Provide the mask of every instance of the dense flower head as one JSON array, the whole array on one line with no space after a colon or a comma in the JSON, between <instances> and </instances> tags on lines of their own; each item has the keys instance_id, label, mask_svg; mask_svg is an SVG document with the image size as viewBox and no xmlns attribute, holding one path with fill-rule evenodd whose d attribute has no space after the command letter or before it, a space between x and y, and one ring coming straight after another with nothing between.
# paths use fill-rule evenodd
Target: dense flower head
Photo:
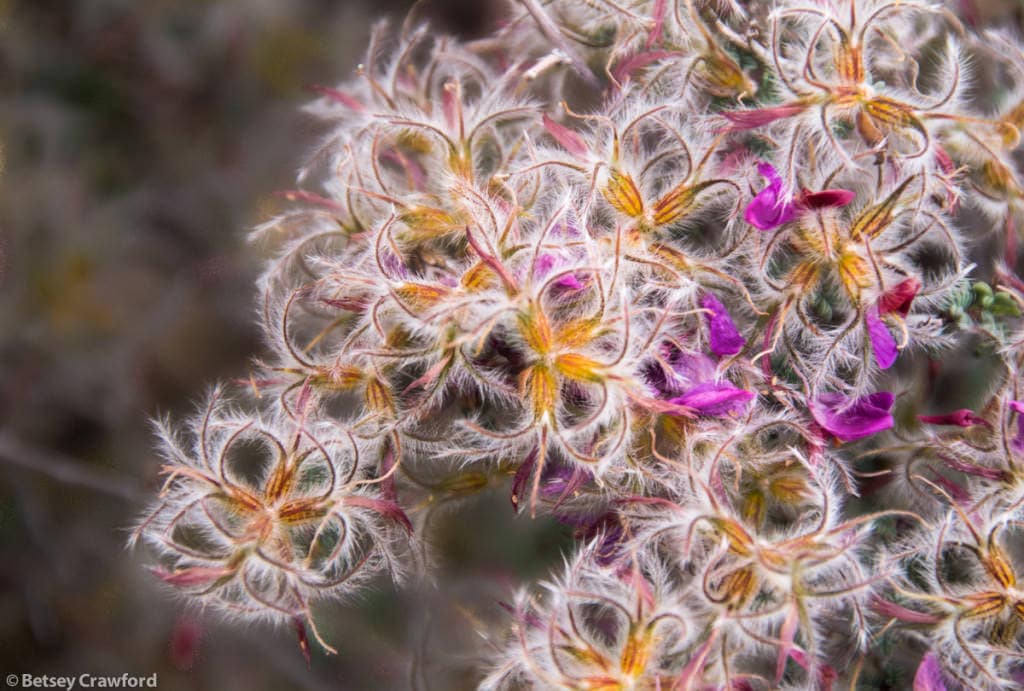
<instances>
[{"instance_id":1,"label":"dense flower head","mask_svg":"<svg viewBox=\"0 0 1024 691\"><path fill-rule=\"evenodd\" d=\"M694 635L693 621L684 603L661 572L645 572L644 565L636 561L622 573L596 564L593 546L586 547L566 566L560 579L545 584L543 595L521 592L513 609L514 624L500 662L479 687L483 689L514 689L533 686L556 689L601 688L645 688L669 687L689 672L685 659L701 656L699 641ZM694 681L702 678L698 669Z\"/></svg>"},{"instance_id":2,"label":"dense flower head","mask_svg":"<svg viewBox=\"0 0 1024 691\"><path fill-rule=\"evenodd\" d=\"M426 563L432 514L500 485L512 510L575 527L578 546L561 574L538 592L523 588L502 631L483 631L480 674L484 688L750 689L886 683L914 675L922 688L1001 688L1020 671L1024 604L1017 590L1016 532L1024 515L1024 385L1022 377L1024 282L1015 271L1023 195L1015 157L1024 120L1024 53L1006 34L970 31L939 5L875 0L522 2L490 40L464 43L409 26L397 33L378 28L355 80L318 90L310 111L333 127L278 213L253 235L276 250L259 283L268 353L243 383L253 398L236 409L216 400L192 426L191 449L165 429L167 486L135 536L154 550L159 578L194 598L240 614L308 622L314 601L345 595L379 572L395 576ZM981 67L1012 76L1001 101L966 95ZM262 462L242 469L241 447L260 449ZM974 376L956 367L968 354L984 364ZM909 656L892 653L906 639L915 642Z\"/></svg>"},{"instance_id":3,"label":"dense flower head","mask_svg":"<svg viewBox=\"0 0 1024 691\"><path fill-rule=\"evenodd\" d=\"M384 569L398 576L410 566L401 562L410 522L400 507L382 495L360 463L360 443L345 429L331 421L307 417L305 410L293 411L292 417L272 419L235 411L215 392L205 410L192 421L190 442L187 446L161 423L166 480L157 503L135 531L131 540L144 542L158 556L154 574L176 589L239 618L282 619L313 624L309 605L319 599L342 596Z\"/></svg>"}]
</instances>

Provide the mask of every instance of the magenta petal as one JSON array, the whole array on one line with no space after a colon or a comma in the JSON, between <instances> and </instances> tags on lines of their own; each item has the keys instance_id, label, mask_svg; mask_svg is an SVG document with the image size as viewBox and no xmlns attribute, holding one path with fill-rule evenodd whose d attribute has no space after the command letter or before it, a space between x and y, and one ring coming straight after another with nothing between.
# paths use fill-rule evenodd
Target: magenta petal
<instances>
[{"instance_id":1,"label":"magenta petal","mask_svg":"<svg viewBox=\"0 0 1024 691\"><path fill-rule=\"evenodd\" d=\"M954 425L962 427L970 427L978 425L983 425L988 426L988 422L969 409L960 409L949 413L937 415L919 415L918 420L925 424L948 425Z\"/></svg>"},{"instance_id":2,"label":"magenta petal","mask_svg":"<svg viewBox=\"0 0 1024 691\"><path fill-rule=\"evenodd\" d=\"M582 229L578 220L574 214L571 213L566 215L565 221L555 225L552 230L552 235L556 237L561 237L577 239L583 235Z\"/></svg>"},{"instance_id":3,"label":"magenta petal","mask_svg":"<svg viewBox=\"0 0 1024 691\"><path fill-rule=\"evenodd\" d=\"M796 214L796 207L789 199L782 179L774 167L766 163L760 163L757 167L759 173L768 180L769 184L760 191L745 209L744 217L747 222L761 230L771 230L792 220Z\"/></svg>"},{"instance_id":4,"label":"magenta petal","mask_svg":"<svg viewBox=\"0 0 1024 691\"><path fill-rule=\"evenodd\" d=\"M928 652L924 656L918 668L914 678L913 687L913 691L947 691L947 688L942 679L941 670L937 655L933 652Z\"/></svg>"},{"instance_id":5,"label":"magenta petal","mask_svg":"<svg viewBox=\"0 0 1024 691\"><path fill-rule=\"evenodd\" d=\"M652 26L649 32L646 44L646 48L650 49L653 45L661 43L667 6L667 0L656 0L652 9Z\"/></svg>"},{"instance_id":6,"label":"magenta petal","mask_svg":"<svg viewBox=\"0 0 1024 691\"><path fill-rule=\"evenodd\" d=\"M895 397L889 392L877 392L851 401L848 397L838 393L825 393L809 403L809 408L812 416L819 425L842 442L860 439L893 427L894 420L890 412Z\"/></svg>"},{"instance_id":7,"label":"magenta petal","mask_svg":"<svg viewBox=\"0 0 1024 691\"><path fill-rule=\"evenodd\" d=\"M705 315L708 325L711 351L720 356L733 355L739 352L745 344L745 340L739 332L729 314L722 303L712 293L705 293L700 300L700 306L708 311Z\"/></svg>"},{"instance_id":8,"label":"magenta petal","mask_svg":"<svg viewBox=\"0 0 1024 691\"><path fill-rule=\"evenodd\" d=\"M971 493L960 484L953 481L941 474L933 471L933 481L947 492L954 502L962 507L969 507L973 502Z\"/></svg>"},{"instance_id":9,"label":"magenta petal","mask_svg":"<svg viewBox=\"0 0 1024 691\"><path fill-rule=\"evenodd\" d=\"M888 328L878 316L876 311L872 309L867 312L865 320L869 337L876 361L881 369L887 369L893 365L898 355L897 345Z\"/></svg>"},{"instance_id":10,"label":"magenta petal","mask_svg":"<svg viewBox=\"0 0 1024 691\"><path fill-rule=\"evenodd\" d=\"M717 638L717 630L713 629L705 642L692 653L690 660L677 678L672 687L681 689L702 688L700 682L703 676L706 660L711 648Z\"/></svg>"},{"instance_id":11,"label":"magenta petal","mask_svg":"<svg viewBox=\"0 0 1024 691\"><path fill-rule=\"evenodd\" d=\"M345 500L346 505L370 510L387 519L394 521L404 527L409 534L415 532L411 522L404 510L399 504L388 500L356 495L349 495Z\"/></svg>"},{"instance_id":12,"label":"magenta petal","mask_svg":"<svg viewBox=\"0 0 1024 691\"><path fill-rule=\"evenodd\" d=\"M952 175L956 168L956 166L952 159L942 146L936 145L934 149L936 161L943 172L947 175Z\"/></svg>"},{"instance_id":13,"label":"magenta petal","mask_svg":"<svg viewBox=\"0 0 1024 691\"><path fill-rule=\"evenodd\" d=\"M562 266L565 262L562 258L551 253L546 252L539 255L534 264L534 280L541 280L548 276L555 268ZM555 286L572 290L580 290L584 288L584 284L579 279L575 273L566 273L553 281Z\"/></svg>"},{"instance_id":14,"label":"magenta petal","mask_svg":"<svg viewBox=\"0 0 1024 691\"><path fill-rule=\"evenodd\" d=\"M744 412L748 404L755 396L754 392L741 389L727 383L719 383L707 382L694 387L681 396L676 398L670 399L672 403L689 407L699 414L714 417L720 417Z\"/></svg>"},{"instance_id":15,"label":"magenta petal","mask_svg":"<svg viewBox=\"0 0 1024 691\"><path fill-rule=\"evenodd\" d=\"M593 479L592 473L584 468L576 467L558 466L553 464L544 470L540 488L540 495L546 498L553 498L560 499L571 494L582 485Z\"/></svg>"},{"instance_id":16,"label":"magenta petal","mask_svg":"<svg viewBox=\"0 0 1024 691\"><path fill-rule=\"evenodd\" d=\"M782 679L786 664L794 649L794 640L798 622L798 610L794 606L789 612L781 627L780 634L781 645L778 654L776 666L775 684L777 685Z\"/></svg>"},{"instance_id":17,"label":"magenta petal","mask_svg":"<svg viewBox=\"0 0 1024 691\"><path fill-rule=\"evenodd\" d=\"M792 220L795 216L795 209L793 205L780 199L780 191L774 190L770 187L766 187L757 194L745 210L744 217L747 222L760 230L772 230Z\"/></svg>"},{"instance_id":18,"label":"magenta petal","mask_svg":"<svg viewBox=\"0 0 1024 691\"><path fill-rule=\"evenodd\" d=\"M173 571L167 571L159 567L151 568L151 572L166 583L179 587L205 586L218 580L232 575L236 572L236 568L220 567L208 567L196 566Z\"/></svg>"},{"instance_id":19,"label":"magenta petal","mask_svg":"<svg viewBox=\"0 0 1024 691\"><path fill-rule=\"evenodd\" d=\"M728 131L739 131L757 128L783 118L794 116L806 109L807 105L799 103L794 103L759 109L728 111L721 113L731 124Z\"/></svg>"},{"instance_id":20,"label":"magenta petal","mask_svg":"<svg viewBox=\"0 0 1024 691\"><path fill-rule=\"evenodd\" d=\"M769 187L777 191L783 190L783 181L777 170L769 163L761 162L756 165L758 173L768 181Z\"/></svg>"},{"instance_id":21,"label":"magenta petal","mask_svg":"<svg viewBox=\"0 0 1024 691\"><path fill-rule=\"evenodd\" d=\"M621 82L627 79L635 72L655 62L668 58L684 55L679 51L656 50L636 53L619 63L613 70L613 75L617 81Z\"/></svg>"},{"instance_id":22,"label":"magenta petal","mask_svg":"<svg viewBox=\"0 0 1024 691\"><path fill-rule=\"evenodd\" d=\"M1024 453L1024 402L1013 400L1009 401L1010 408L1018 413L1018 429L1017 433L1010 443L1011 448L1018 453Z\"/></svg>"},{"instance_id":23,"label":"magenta petal","mask_svg":"<svg viewBox=\"0 0 1024 691\"><path fill-rule=\"evenodd\" d=\"M856 195L852 191L841 189L827 189L816 192L805 191L801 196L799 200L799 205L806 209L813 210L817 210L825 208L836 208L845 206L852 202Z\"/></svg>"},{"instance_id":24,"label":"magenta petal","mask_svg":"<svg viewBox=\"0 0 1024 691\"><path fill-rule=\"evenodd\" d=\"M905 318L908 314L913 300L921 287L920 281L912 277L901 282L882 295L877 302L879 315L884 315L890 313L896 313Z\"/></svg>"},{"instance_id":25,"label":"magenta petal","mask_svg":"<svg viewBox=\"0 0 1024 691\"><path fill-rule=\"evenodd\" d=\"M510 499L514 511L518 512L520 503L523 497L529 480L533 472L538 455L538 448L534 447L522 461L514 476L511 488Z\"/></svg>"},{"instance_id":26,"label":"magenta petal","mask_svg":"<svg viewBox=\"0 0 1024 691\"><path fill-rule=\"evenodd\" d=\"M555 517L562 524L574 527L574 536L579 544L591 544L595 562L604 567L611 565L623 556L628 538L620 516L616 511L607 511L597 515L586 513L556 513ZM587 472L588 478L593 477Z\"/></svg>"},{"instance_id":27,"label":"magenta petal","mask_svg":"<svg viewBox=\"0 0 1024 691\"><path fill-rule=\"evenodd\" d=\"M556 122L545 114L542 118L543 125L549 134L567 151L579 160L586 160L589 154L589 149L584 139L577 133L571 129Z\"/></svg>"},{"instance_id":28,"label":"magenta petal","mask_svg":"<svg viewBox=\"0 0 1024 691\"><path fill-rule=\"evenodd\" d=\"M320 85L309 85L308 89L324 96L329 100L339 103L343 105L351 110L359 112L364 111L365 107L357 98L339 90Z\"/></svg>"},{"instance_id":29,"label":"magenta petal","mask_svg":"<svg viewBox=\"0 0 1024 691\"><path fill-rule=\"evenodd\" d=\"M714 380L716 376L716 367L714 362L709 356L702 353L681 353L677 351L666 358L671 367L672 373L662 387L666 395L678 395L697 385Z\"/></svg>"},{"instance_id":30,"label":"magenta petal","mask_svg":"<svg viewBox=\"0 0 1024 691\"><path fill-rule=\"evenodd\" d=\"M541 279L549 273L555 266L557 262L556 257L550 253L542 253L537 258L534 265L534 275L536 279Z\"/></svg>"},{"instance_id":31,"label":"magenta petal","mask_svg":"<svg viewBox=\"0 0 1024 691\"><path fill-rule=\"evenodd\" d=\"M937 624L941 622L941 618L926 612L922 612L904 607L898 604L885 599L877 595L873 595L870 604L872 609L876 612L886 617L913 624Z\"/></svg>"},{"instance_id":32,"label":"magenta petal","mask_svg":"<svg viewBox=\"0 0 1024 691\"><path fill-rule=\"evenodd\" d=\"M576 274L571 274L571 273L557 279L554 284L559 287L571 290L581 290L586 286L577 278Z\"/></svg>"},{"instance_id":33,"label":"magenta petal","mask_svg":"<svg viewBox=\"0 0 1024 691\"><path fill-rule=\"evenodd\" d=\"M761 230L772 230L792 219L792 211L780 205L774 192L766 189L757 194L745 210L744 217L749 224Z\"/></svg>"}]
</instances>

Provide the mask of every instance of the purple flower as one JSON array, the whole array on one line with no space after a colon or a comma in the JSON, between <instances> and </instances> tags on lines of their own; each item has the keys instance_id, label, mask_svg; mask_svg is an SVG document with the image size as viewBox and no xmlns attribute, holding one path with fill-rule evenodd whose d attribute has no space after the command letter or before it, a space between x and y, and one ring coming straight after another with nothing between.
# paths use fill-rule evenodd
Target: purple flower
<instances>
[{"instance_id":1,"label":"purple flower","mask_svg":"<svg viewBox=\"0 0 1024 691\"><path fill-rule=\"evenodd\" d=\"M893 365L898 355L897 345L888 328L879 317L877 308L872 308L864 315L868 334L877 364L882 370L887 369Z\"/></svg>"},{"instance_id":2,"label":"purple flower","mask_svg":"<svg viewBox=\"0 0 1024 691\"><path fill-rule=\"evenodd\" d=\"M809 403L809 410L817 423L841 442L857 440L893 427L894 421L890 411L894 401L894 395L889 392L878 392L852 400L841 393L823 393Z\"/></svg>"},{"instance_id":3,"label":"purple flower","mask_svg":"<svg viewBox=\"0 0 1024 691\"><path fill-rule=\"evenodd\" d=\"M727 382L720 383L706 382L693 387L681 396L670 399L670 402L690 408L700 415L715 417L723 417L732 414L740 414L745 411L747 405L755 396L754 392L738 388Z\"/></svg>"},{"instance_id":4,"label":"purple flower","mask_svg":"<svg viewBox=\"0 0 1024 691\"><path fill-rule=\"evenodd\" d=\"M707 311L705 315L708 325L711 350L718 356L733 355L739 352L745 344L745 339L741 336L729 314L722 303L712 293L705 293L700 300L700 306Z\"/></svg>"},{"instance_id":5,"label":"purple flower","mask_svg":"<svg viewBox=\"0 0 1024 691\"><path fill-rule=\"evenodd\" d=\"M771 164L761 162L757 166L758 173L768 181L768 185L759 192L746 208L744 216L747 222L761 230L771 230L788 222L796 216L796 205L792 202L792 197L785 188L782 178Z\"/></svg>"},{"instance_id":6,"label":"purple flower","mask_svg":"<svg viewBox=\"0 0 1024 691\"><path fill-rule=\"evenodd\" d=\"M1017 433L1010 443L1011 448L1018 453L1024 454L1024 402L1012 400L1008 404L1012 410L1018 413L1018 428Z\"/></svg>"}]
</instances>

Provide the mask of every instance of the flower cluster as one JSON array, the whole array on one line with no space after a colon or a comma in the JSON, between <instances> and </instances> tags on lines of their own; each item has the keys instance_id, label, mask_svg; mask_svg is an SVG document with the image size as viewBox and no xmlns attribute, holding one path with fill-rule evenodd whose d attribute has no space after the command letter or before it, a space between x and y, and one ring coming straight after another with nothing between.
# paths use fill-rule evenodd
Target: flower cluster
<instances>
[{"instance_id":1,"label":"flower cluster","mask_svg":"<svg viewBox=\"0 0 1024 691\"><path fill-rule=\"evenodd\" d=\"M1010 687L1022 673L1024 605L1013 538L1024 514L1024 393L1020 390L1023 284L1014 271L1021 193L1014 158L1024 117L1024 54L1005 34L977 34L940 5L872 0L557 2L526 0L492 38L467 44L407 26L395 35L378 28L356 80L318 90L309 110L333 128L285 198L290 206L253 234L276 250L259 283L269 353L246 382L250 413L215 400L194 424L192 451L165 432L167 488L136 534L156 551L158 577L185 593L235 612L311 623L310 603L343 594L381 570L397 575L426 563L430 512L442 503L506 482L512 508L576 525L581 547L541 599L524 590L482 676L484 688L808 688L916 675L915 689ZM924 414L938 377L957 374L937 356L968 344L987 352L989 370L955 411ZM992 103L970 101L970 64L1009 83ZM1000 262L976 250L975 232L1006 237ZM916 642L912 654L892 654L897 639ZM241 458L245 445L259 449L260 462ZM982 262L989 284L970 280Z\"/></svg>"},{"instance_id":2,"label":"flower cluster","mask_svg":"<svg viewBox=\"0 0 1024 691\"><path fill-rule=\"evenodd\" d=\"M152 547L158 557L152 573L182 592L224 612L244 618L291 620L306 651L306 622L323 646L309 608L318 598L341 597L384 569L399 577L403 569L392 556L407 547L411 525L403 510L367 474L356 439L333 421L311 416L308 387L297 411L291 409L275 419L230 409L219 390L213 393L203 412L191 422L191 440L187 446L162 422L158 424L164 452L166 481L158 502L133 533L132 542L142 540Z\"/></svg>"}]
</instances>

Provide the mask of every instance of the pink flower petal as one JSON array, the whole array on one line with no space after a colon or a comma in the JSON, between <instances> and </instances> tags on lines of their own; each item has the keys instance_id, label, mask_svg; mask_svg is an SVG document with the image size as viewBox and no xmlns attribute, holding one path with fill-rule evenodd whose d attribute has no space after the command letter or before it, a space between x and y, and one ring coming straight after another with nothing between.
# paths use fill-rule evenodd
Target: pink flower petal
<instances>
[{"instance_id":1,"label":"pink flower petal","mask_svg":"<svg viewBox=\"0 0 1024 691\"><path fill-rule=\"evenodd\" d=\"M679 51L658 50L638 53L633 55L621 62L614 68L612 73L616 80L621 82L627 79L635 72L642 69L648 65L666 58L679 56L683 54Z\"/></svg>"},{"instance_id":2,"label":"pink flower petal","mask_svg":"<svg viewBox=\"0 0 1024 691\"><path fill-rule=\"evenodd\" d=\"M776 664L775 684L778 685L781 680L785 670L786 663L790 656L794 648L794 640L799 619L796 606L790 608L780 630L780 639L782 643L779 649Z\"/></svg>"},{"instance_id":3,"label":"pink flower petal","mask_svg":"<svg viewBox=\"0 0 1024 691\"><path fill-rule=\"evenodd\" d=\"M716 366L711 357L702 353L683 353L668 345L663 352L664 360L668 363L671 369L658 383L659 389L666 397L682 395L686 390L703 383L713 381L716 377Z\"/></svg>"},{"instance_id":4,"label":"pink flower petal","mask_svg":"<svg viewBox=\"0 0 1024 691\"><path fill-rule=\"evenodd\" d=\"M706 382L692 388L681 396L671 399L671 402L693 409L697 414L714 417L723 417L732 414L740 414L746 410L748 404L755 396L754 392L738 388L728 383L720 383Z\"/></svg>"},{"instance_id":5,"label":"pink flower petal","mask_svg":"<svg viewBox=\"0 0 1024 691\"><path fill-rule=\"evenodd\" d=\"M1017 433L1010 443L1011 448L1018 453L1024 453L1024 402L1012 400L1008 404L1012 410L1018 413L1018 429Z\"/></svg>"},{"instance_id":6,"label":"pink flower petal","mask_svg":"<svg viewBox=\"0 0 1024 691\"><path fill-rule=\"evenodd\" d=\"M667 0L655 0L652 12L652 27L648 35L646 46L649 49L656 44L662 42L664 22L667 6Z\"/></svg>"},{"instance_id":7,"label":"pink flower petal","mask_svg":"<svg viewBox=\"0 0 1024 691\"><path fill-rule=\"evenodd\" d=\"M728 111L721 113L731 124L728 131L738 131L752 129L768 124L777 120L797 115L807 108L807 104L799 103L792 103L773 107L750 110Z\"/></svg>"},{"instance_id":8,"label":"pink flower petal","mask_svg":"<svg viewBox=\"0 0 1024 691\"><path fill-rule=\"evenodd\" d=\"M880 315L895 313L906 318L910 310L912 302L921 287L920 281L912 277L901 282L882 295L877 302L878 311Z\"/></svg>"},{"instance_id":9,"label":"pink flower petal","mask_svg":"<svg viewBox=\"0 0 1024 691\"><path fill-rule=\"evenodd\" d=\"M882 370L887 369L893 365L899 354L897 345L888 328L879 318L875 310L869 310L865 316L865 320L869 337L877 364Z\"/></svg>"},{"instance_id":10,"label":"pink flower petal","mask_svg":"<svg viewBox=\"0 0 1024 691\"><path fill-rule=\"evenodd\" d=\"M589 149L584 140L579 134L568 128L556 122L545 113L542 118L543 125L549 134L567 151L578 159L586 159L589 154Z\"/></svg>"},{"instance_id":11,"label":"pink flower petal","mask_svg":"<svg viewBox=\"0 0 1024 691\"><path fill-rule=\"evenodd\" d=\"M882 391L852 400L839 393L824 393L809 403L809 410L817 423L841 442L857 440L891 428L895 423L890 411L895 399L892 393Z\"/></svg>"},{"instance_id":12,"label":"pink flower petal","mask_svg":"<svg viewBox=\"0 0 1024 691\"><path fill-rule=\"evenodd\" d=\"M461 92L457 82L449 81L443 86L441 102L443 115L450 132L459 128L460 110L461 105L459 101L461 97Z\"/></svg>"},{"instance_id":13,"label":"pink flower petal","mask_svg":"<svg viewBox=\"0 0 1024 691\"><path fill-rule=\"evenodd\" d=\"M515 607L507 602L499 601L497 604L515 617L520 624L532 629L543 629L545 626L541 618L535 613L527 609L522 609Z\"/></svg>"},{"instance_id":14,"label":"pink flower petal","mask_svg":"<svg viewBox=\"0 0 1024 691\"><path fill-rule=\"evenodd\" d=\"M538 448L534 447L521 462L513 479L510 495L510 500L513 507L514 511L518 512L520 501L525 495L527 484L535 466L538 454Z\"/></svg>"},{"instance_id":15,"label":"pink flower petal","mask_svg":"<svg viewBox=\"0 0 1024 691\"><path fill-rule=\"evenodd\" d=\"M365 110L365 106L356 98L339 90L321 85L309 85L309 90L322 95L330 100L341 104L353 111L360 112Z\"/></svg>"},{"instance_id":16,"label":"pink flower petal","mask_svg":"<svg viewBox=\"0 0 1024 691\"><path fill-rule=\"evenodd\" d=\"M199 651L202 639L203 627L199 621L188 614L184 614L177 621L171 633L169 644L169 652L172 663L178 670L187 671L192 669Z\"/></svg>"},{"instance_id":17,"label":"pink flower petal","mask_svg":"<svg viewBox=\"0 0 1024 691\"><path fill-rule=\"evenodd\" d=\"M317 194L301 190L283 190L275 193L275 196L279 196L291 202L302 201L318 205L333 210L347 212L347 208L344 204Z\"/></svg>"},{"instance_id":18,"label":"pink flower petal","mask_svg":"<svg viewBox=\"0 0 1024 691\"><path fill-rule=\"evenodd\" d=\"M387 448L381 459L381 477L386 477L386 479L379 483L381 494L384 499L397 503L397 493L394 474L391 471L395 464L395 455L391 444L388 444Z\"/></svg>"},{"instance_id":19,"label":"pink flower petal","mask_svg":"<svg viewBox=\"0 0 1024 691\"><path fill-rule=\"evenodd\" d=\"M1003 481L1007 478L1007 471L992 467L980 465L966 461L956 457L941 453L937 454L947 467L958 472L978 477L983 477L990 480Z\"/></svg>"},{"instance_id":20,"label":"pink flower petal","mask_svg":"<svg viewBox=\"0 0 1024 691\"><path fill-rule=\"evenodd\" d=\"M237 569L226 567L202 567L196 566L169 572L160 568L150 569L155 575L165 582L178 587L187 587L211 584L220 579L234 574Z\"/></svg>"},{"instance_id":21,"label":"pink flower petal","mask_svg":"<svg viewBox=\"0 0 1024 691\"><path fill-rule=\"evenodd\" d=\"M310 647L305 624L302 618L298 616L293 616L292 621L298 644L308 669L311 669Z\"/></svg>"},{"instance_id":22,"label":"pink flower petal","mask_svg":"<svg viewBox=\"0 0 1024 691\"><path fill-rule=\"evenodd\" d=\"M583 485L593 479L593 475L589 470L576 466L569 466L550 464L544 470L540 488L540 495L546 498L557 500L556 507Z\"/></svg>"},{"instance_id":23,"label":"pink flower petal","mask_svg":"<svg viewBox=\"0 0 1024 691\"><path fill-rule=\"evenodd\" d=\"M692 418L696 418L696 412L689 408L672 402L634 393L627 393L631 400L643 409L656 414L662 414L679 417Z\"/></svg>"},{"instance_id":24,"label":"pink flower petal","mask_svg":"<svg viewBox=\"0 0 1024 691\"><path fill-rule=\"evenodd\" d=\"M680 674L672 688L687 689L702 688L696 684L703 678L705 664L710 651L717 638L718 630L713 628L711 633L705 642L694 651L690 660Z\"/></svg>"},{"instance_id":25,"label":"pink flower petal","mask_svg":"<svg viewBox=\"0 0 1024 691\"><path fill-rule=\"evenodd\" d=\"M972 502L972 496L970 492L961 485L953 481L934 470L931 471L933 482L943 488L953 500L957 504L965 508L969 507Z\"/></svg>"},{"instance_id":26,"label":"pink flower petal","mask_svg":"<svg viewBox=\"0 0 1024 691\"><path fill-rule=\"evenodd\" d=\"M392 162L397 166L403 169L408 179L416 190L423 191L427 180L427 174L422 165L413 158L406 156L404 152L394 148L384 149L380 154L381 158Z\"/></svg>"},{"instance_id":27,"label":"pink flower petal","mask_svg":"<svg viewBox=\"0 0 1024 691\"><path fill-rule=\"evenodd\" d=\"M566 263L562 258L552 253L546 252L539 255L534 265L534 279L539 280L543 279L557 267L562 266ZM574 290L580 290L585 287L583 282L579 279L575 273L568 273L555 279L554 284L559 287Z\"/></svg>"},{"instance_id":28,"label":"pink flower petal","mask_svg":"<svg viewBox=\"0 0 1024 691\"><path fill-rule=\"evenodd\" d=\"M745 346L745 339L738 331L731 317L722 303L712 293L705 293L700 299L700 306L707 311L705 315L708 326L711 351L720 356L737 354Z\"/></svg>"},{"instance_id":29,"label":"pink flower petal","mask_svg":"<svg viewBox=\"0 0 1024 691\"><path fill-rule=\"evenodd\" d=\"M947 688L942 678L941 671L941 666L938 660L938 656L933 652L928 652L924 656L918 668L914 678L913 687L913 691L947 691Z\"/></svg>"},{"instance_id":30,"label":"pink flower petal","mask_svg":"<svg viewBox=\"0 0 1024 691\"><path fill-rule=\"evenodd\" d=\"M785 188L783 180L774 167L767 163L759 163L757 167L759 174L766 178L768 184L759 192L745 209L744 217L747 222L761 230L771 230L792 220L796 215L796 208L788 192Z\"/></svg>"},{"instance_id":31,"label":"pink flower petal","mask_svg":"<svg viewBox=\"0 0 1024 691\"><path fill-rule=\"evenodd\" d=\"M534 278L541 279L546 275L559 263L557 257L551 253L546 252L539 255L534 264Z\"/></svg>"},{"instance_id":32,"label":"pink flower petal","mask_svg":"<svg viewBox=\"0 0 1024 691\"><path fill-rule=\"evenodd\" d=\"M852 202L856 195L852 191L841 189L828 189L814 192L805 190L801 195L798 201L799 206L805 209L812 210L817 210L825 208L837 208L845 206Z\"/></svg>"},{"instance_id":33,"label":"pink flower petal","mask_svg":"<svg viewBox=\"0 0 1024 691\"><path fill-rule=\"evenodd\" d=\"M935 624L940 623L942 619L931 614L921 612L907 608L876 595L872 597L870 604L872 609L881 615L895 619L904 622L914 624Z\"/></svg>"},{"instance_id":34,"label":"pink flower petal","mask_svg":"<svg viewBox=\"0 0 1024 691\"><path fill-rule=\"evenodd\" d=\"M949 413L937 415L919 415L918 420L925 424L948 425L953 425L963 427L970 427L978 425L990 426L988 422L969 409L960 409Z\"/></svg>"},{"instance_id":35,"label":"pink flower petal","mask_svg":"<svg viewBox=\"0 0 1024 691\"><path fill-rule=\"evenodd\" d=\"M395 502L384 499L355 495L351 495L345 498L345 505L354 507L365 508L378 514L385 518L392 520L402 525L409 534L413 534L413 527L408 517L403 509Z\"/></svg>"},{"instance_id":36,"label":"pink flower petal","mask_svg":"<svg viewBox=\"0 0 1024 691\"><path fill-rule=\"evenodd\" d=\"M947 175L951 175L955 172L956 166L949 154L941 145L936 145L933 147L936 160L941 170Z\"/></svg>"}]
</instances>

